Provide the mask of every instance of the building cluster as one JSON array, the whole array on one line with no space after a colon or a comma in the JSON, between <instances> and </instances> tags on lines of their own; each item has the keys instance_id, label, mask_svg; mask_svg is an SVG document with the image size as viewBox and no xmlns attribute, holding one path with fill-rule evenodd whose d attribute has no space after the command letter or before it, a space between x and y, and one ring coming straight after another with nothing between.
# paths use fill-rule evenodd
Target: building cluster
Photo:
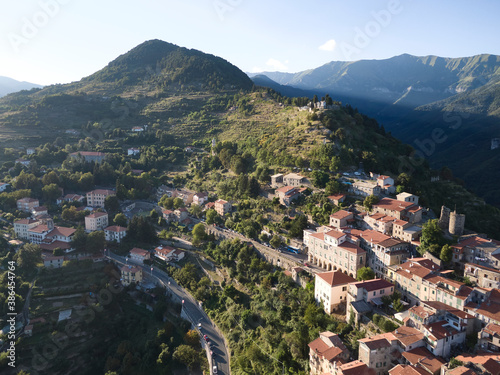
<instances>
[{"instance_id":1,"label":"building cluster","mask_svg":"<svg viewBox=\"0 0 500 375\"><path fill-rule=\"evenodd\" d=\"M61 267L63 260L76 258L81 259L91 255L82 254L76 255L69 255L73 251L72 242L76 229L55 225L52 217L48 213L47 207L41 206L38 199L26 197L16 201L17 210L30 214L30 217L14 221L14 231L17 238L40 246L45 267ZM95 231L103 231L107 241L120 243L126 235L127 228L109 224L108 214L103 211L107 197L115 195L114 190L97 189L88 192L85 196L77 194L66 194L57 199L56 203L61 204L68 202L75 202L84 204L76 209L90 212L85 217L85 231L89 233ZM55 249L61 249L65 255L52 256ZM98 259L102 260L100 255Z\"/></svg>"},{"instance_id":2,"label":"building cluster","mask_svg":"<svg viewBox=\"0 0 500 375\"><path fill-rule=\"evenodd\" d=\"M390 332L373 335L359 340L358 358L354 358L337 335L330 332L324 332L310 344L310 374L334 375L357 369L353 374L393 375L406 374L500 374L500 242L477 235L463 235L465 217L443 206L439 226L446 234L459 236L457 242L451 246L452 254L450 265L458 272L464 272L462 281L457 280L453 270L444 269L441 261L429 254L424 257L415 257L415 249L420 243L422 217L424 209L418 205L418 196L402 192L396 199L383 198L373 205L372 213L356 213L341 209L331 215L329 225L304 231L304 244L308 249L308 261L326 270L315 275L315 299L327 313L345 314L346 321L368 323L373 313L383 314L399 328ZM405 311L395 317L385 315L385 308L393 301L392 294L399 292ZM358 272L363 266L373 269L376 279L357 282ZM384 176L376 176L378 189L390 189ZM477 345L472 355L465 346L477 337ZM453 357L462 362L462 366L450 368L448 361Z\"/></svg>"}]
</instances>

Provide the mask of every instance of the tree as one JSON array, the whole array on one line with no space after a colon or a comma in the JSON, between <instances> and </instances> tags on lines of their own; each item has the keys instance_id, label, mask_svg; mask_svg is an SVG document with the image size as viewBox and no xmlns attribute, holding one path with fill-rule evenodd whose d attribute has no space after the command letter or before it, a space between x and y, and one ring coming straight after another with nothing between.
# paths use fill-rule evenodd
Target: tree
<instances>
[{"instance_id":1,"label":"tree","mask_svg":"<svg viewBox=\"0 0 500 375\"><path fill-rule=\"evenodd\" d=\"M396 312L399 312L403 310L404 308L404 306L400 299L401 298L396 298L398 299L393 300L393 307Z\"/></svg>"},{"instance_id":2,"label":"tree","mask_svg":"<svg viewBox=\"0 0 500 375\"><path fill-rule=\"evenodd\" d=\"M124 227L128 226L127 225L127 218L124 213L120 213L116 214L113 220L115 224L116 225Z\"/></svg>"},{"instance_id":3,"label":"tree","mask_svg":"<svg viewBox=\"0 0 500 375\"><path fill-rule=\"evenodd\" d=\"M197 246L203 242L206 238L206 236L205 227L203 223L199 223L194 226L192 231L193 239L193 243L196 247Z\"/></svg>"},{"instance_id":4,"label":"tree","mask_svg":"<svg viewBox=\"0 0 500 375\"><path fill-rule=\"evenodd\" d=\"M42 194L44 199L49 202L55 202L57 198L61 197L61 192L57 184L52 183L52 184L47 185L42 188Z\"/></svg>"},{"instance_id":5,"label":"tree","mask_svg":"<svg viewBox=\"0 0 500 375\"><path fill-rule=\"evenodd\" d=\"M210 225L215 223L218 215L216 211L214 209L210 209L206 211L206 223Z\"/></svg>"},{"instance_id":6,"label":"tree","mask_svg":"<svg viewBox=\"0 0 500 375\"><path fill-rule=\"evenodd\" d=\"M361 267L357 272L357 280L360 281L366 280L370 280L375 278L375 274L373 270L371 268L367 267Z\"/></svg>"},{"instance_id":7,"label":"tree","mask_svg":"<svg viewBox=\"0 0 500 375\"><path fill-rule=\"evenodd\" d=\"M363 206L368 210L371 211L373 204L375 204L379 201L379 197L378 197L374 195L369 195L371 196L367 196L363 202Z\"/></svg>"},{"instance_id":8,"label":"tree","mask_svg":"<svg viewBox=\"0 0 500 375\"><path fill-rule=\"evenodd\" d=\"M445 240L442 231L439 227L437 218L429 221L425 222L422 227L421 244L418 248L418 251L423 255L427 251L429 251L429 249L432 245L436 245L440 248L445 244Z\"/></svg>"},{"instance_id":9,"label":"tree","mask_svg":"<svg viewBox=\"0 0 500 375\"><path fill-rule=\"evenodd\" d=\"M159 203L159 205L167 209L172 209L173 207L174 198L170 197L166 196L168 195L163 195L160 200Z\"/></svg>"},{"instance_id":10,"label":"tree","mask_svg":"<svg viewBox=\"0 0 500 375\"><path fill-rule=\"evenodd\" d=\"M297 215L292 221L292 222L291 226L289 230L289 235L292 237L302 238L303 236L303 230L307 228L308 222L307 217L304 215Z\"/></svg>"},{"instance_id":11,"label":"tree","mask_svg":"<svg viewBox=\"0 0 500 375\"><path fill-rule=\"evenodd\" d=\"M120 209L119 201L117 196L115 195L110 195L105 198L104 206L107 212L118 212Z\"/></svg>"},{"instance_id":12,"label":"tree","mask_svg":"<svg viewBox=\"0 0 500 375\"><path fill-rule=\"evenodd\" d=\"M200 338L198 332L195 330L189 330L184 336L184 342L188 345L194 346L195 347L199 344L200 340Z\"/></svg>"},{"instance_id":13,"label":"tree","mask_svg":"<svg viewBox=\"0 0 500 375\"><path fill-rule=\"evenodd\" d=\"M440 253L440 258L444 263L448 263L451 261L452 257L452 248L447 244L443 246Z\"/></svg>"},{"instance_id":14,"label":"tree","mask_svg":"<svg viewBox=\"0 0 500 375\"><path fill-rule=\"evenodd\" d=\"M78 227L73 236L73 238L70 245L78 251L82 251L85 249L86 245L87 235L84 230L82 226Z\"/></svg>"},{"instance_id":15,"label":"tree","mask_svg":"<svg viewBox=\"0 0 500 375\"><path fill-rule=\"evenodd\" d=\"M199 356L196 350L191 347L192 346L186 345L179 345L173 354L173 359L181 363L186 365L189 369L193 369L199 361Z\"/></svg>"},{"instance_id":16,"label":"tree","mask_svg":"<svg viewBox=\"0 0 500 375\"><path fill-rule=\"evenodd\" d=\"M449 362L448 370L449 369L453 369L457 367L463 366L465 364L461 361L460 361L455 358L451 358Z\"/></svg>"},{"instance_id":17,"label":"tree","mask_svg":"<svg viewBox=\"0 0 500 375\"><path fill-rule=\"evenodd\" d=\"M329 174L319 170L316 170L312 172L312 183L314 187L319 188L325 188L326 185L329 180Z\"/></svg>"},{"instance_id":18,"label":"tree","mask_svg":"<svg viewBox=\"0 0 500 375\"><path fill-rule=\"evenodd\" d=\"M273 236L269 242L271 246L275 248L279 248L281 246L282 242L281 237L277 235L273 235Z\"/></svg>"},{"instance_id":19,"label":"tree","mask_svg":"<svg viewBox=\"0 0 500 375\"><path fill-rule=\"evenodd\" d=\"M325 188L325 192L327 195L331 195L338 194L342 192L342 184L336 180L331 180L326 184Z\"/></svg>"},{"instance_id":20,"label":"tree","mask_svg":"<svg viewBox=\"0 0 500 375\"><path fill-rule=\"evenodd\" d=\"M95 231L90 233L89 233L86 240L86 250L92 253L98 253L104 251L106 244L104 231Z\"/></svg>"},{"instance_id":21,"label":"tree","mask_svg":"<svg viewBox=\"0 0 500 375\"><path fill-rule=\"evenodd\" d=\"M41 262L41 250L39 246L35 244L25 244L18 252L15 256L17 263L17 267L22 270L26 272L30 272L34 270L39 262Z\"/></svg>"},{"instance_id":22,"label":"tree","mask_svg":"<svg viewBox=\"0 0 500 375\"><path fill-rule=\"evenodd\" d=\"M184 202L181 198L177 197L173 199L173 208L176 209L180 208L185 206Z\"/></svg>"},{"instance_id":23,"label":"tree","mask_svg":"<svg viewBox=\"0 0 500 375\"><path fill-rule=\"evenodd\" d=\"M202 209L200 206L200 205L195 204L191 204L191 205L189 209L189 213L193 216L198 218L201 217L202 213Z\"/></svg>"},{"instance_id":24,"label":"tree","mask_svg":"<svg viewBox=\"0 0 500 375\"><path fill-rule=\"evenodd\" d=\"M94 188L94 178L92 174L93 173L88 172L86 173L84 173L80 178L78 182L80 189L84 191L88 191Z\"/></svg>"}]
</instances>

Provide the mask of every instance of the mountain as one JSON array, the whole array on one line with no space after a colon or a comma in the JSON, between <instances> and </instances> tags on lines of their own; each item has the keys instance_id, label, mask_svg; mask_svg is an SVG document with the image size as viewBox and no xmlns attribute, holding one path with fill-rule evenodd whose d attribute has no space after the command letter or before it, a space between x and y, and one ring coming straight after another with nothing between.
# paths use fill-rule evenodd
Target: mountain
<instances>
[{"instance_id":1,"label":"mountain","mask_svg":"<svg viewBox=\"0 0 500 375\"><path fill-rule=\"evenodd\" d=\"M314 92L309 90L304 90L294 87L286 85L282 85L274 81L265 75L260 73L259 75L255 75L251 77L252 81L256 86L269 87L285 96L292 97L313 97Z\"/></svg>"},{"instance_id":2,"label":"mountain","mask_svg":"<svg viewBox=\"0 0 500 375\"><path fill-rule=\"evenodd\" d=\"M174 118L202 105L212 94L232 93L253 88L253 83L245 73L222 58L196 50L184 48L159 40L150 40L141 44L110 62L106 67L79 81L61 85L53 85L38 89L11 94L0 99L0 131L4 136L2 140L9 143L13 138L28 144L32 140L36 144L53 139L54 134L61 134L61 130L74 128L79 129L88 123L105 123L111 127L130 127L157 115Z\"/></svg>"},{"instance_id":3,"label":"mountain","mask_svg":"<svg viewBox=\"0 0 500 375\"><path fill-rule=\"evenodd\" d=\"M0 97L7 95L7 94L23 90L29 90L33 88L40 88L43 86L23 81L18 81L8 77L0 76Z\"/></svg>"},{"instance_id":4,"label":"mountain","mask_svg":"<svg viewBox=\"0 0 500 375\"><path fill-rule=\"evenodd\" d=\"M428 158L432 166L438 168L446 165L472 189L490 202L500 206L500 191L497 187L500 177L500 171L494 166L500 164L498 150L491 150L492 139L500 138L500 56L486 54L460 58L447 58L435 56L419 57L406 54L383 60L365 60L350 62L333 61L317 68L296 73L264 72L267 77L279 84L314 92L319 96L329 93L332 98L348 103L383 123L386 130L414 147ZM433 129L444 129L446 140L433 146L431 152L419 146L425 140L432 140Z\"/></svg>"}]
</instances>

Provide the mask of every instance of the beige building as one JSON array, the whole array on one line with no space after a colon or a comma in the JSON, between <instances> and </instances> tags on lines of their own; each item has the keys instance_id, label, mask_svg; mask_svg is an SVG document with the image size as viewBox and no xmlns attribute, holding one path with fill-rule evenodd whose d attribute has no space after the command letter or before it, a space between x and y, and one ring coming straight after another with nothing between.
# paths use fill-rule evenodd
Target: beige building
<instances>
[{"instance_id":1,"label":"beige building","mask_svg":"<svg viewBox=\"0 0 500 375\"><path fill-rule=\"evenodd\" d=\"M279 186L283 185L283 179L284 175L282 174L276 174L271 176L271 187L274 188L278 187Z\"/></svg>"},{"instance_id":2,"label":"beige building","mask_svg":"<svg viewBox=\"0 0 500 375\"><path fill-rule=\"evenodd\" d=\"M221 216L223 216L231 212L232 206L230 202L221 199L217 199L219 200L215 201L214 208L217 213Z\"/></svg>"},{"instance_id":3,"label":"beige building","mask_svg":"<svg viewBox=\"0 0 500 375\"><path fill-rule=\"evenodd\" d=\"M108 226L108 214L104 212L95 212L91 214L86 216L85 217L85 228L87 232L97 231L98 230L102 230Z\"/></svg>"},{"instance_id":4,"label":"beige building","mask_svg":"<svg viewBox=\"0 0 500 375\"><path fill-rule=\"evenodd\" d=\"M478 334L478 345L481 350L493 352L498 353L500 352L500 325L496 323L488 323Z\"/></svg>"},{"instance_id":5,"label":"beige building","mask_svg":"<svg viewBox=\"0 0 500 375\"><path fill-rule=\"evenodd\" d=\"M315 277L315 299L317 303L323 303L324 310L328 314L330 314L341 304L345 305L347 301L348 284L356 282L356 279L345 274L340 271L332 271L330 272L317 273Z\"/></svg>"},{"instance_id":6,"label":"beige building","mask_svg":"<svg viewBox=\"0 0 500 375\"><path fill-rule=\"evenodd\" d=\"M401 326L392 332L378 335L359 340L359 359L369 367L375 370L378 375L386 374L394 365L398 364L401 358L401 353L406 352L418 347L422 347L426 345L424 334L412 327Z\"/></svg>"},{"instance_id":7,"label":"beige building","mask_svg":"<svg viewBox=\"0 0 500 375\"><path fill-rule=\"evenodd\" d=\"M30 219L22 219L14 221L14 230L17 238L24 239L29 239L29 235L28 231L33 228L39 225L41 221Z\"/></svg>"},{"instance_id":8,"label":"beige building","mask_svg":"<svg viewBox=\"0 0 500 375\"><path fill-rule=\"evenodd\" d=\"M411 202L404 202L389 198L382 198L379 202L373 205L373 211L376 213L381 213L385 215L393 217L397 219L408 221L410 223L417 223L421 221L422 217L422 208L415 204Z\"/></svg>"},{"instance_id":9,"label":"beige building","mask_svg":"<svg viewBox=\"0 0 500 375\"><path fill-rule=\"evenodd\" d=\"M97 189L92 191L91 191L86 194L87 204L87 206L104 208L105 200L108 196L111 196L116 195L116 192L112 190L102 189Z\"/></svg>"},{"instance_id":10,"label":"beige building","mask_svg":"<svg viewBox=\"0 0 500 375\"><path fill-rule=\"evenodd\" d=\"M77 152L71 153L70 156L72 158L82 158L87 162L92 162L100 163L103 161L106 156L106 154L102 152L88 151L79 151Z\"/></svg>"},{"instance_id":11,"label":"beige building","mask_svg":"<svg viewBox=\"0 0 500 375\"><path fill-rule=\"evenodd\" d=\"M413 225L406 221L397 219L393 223L392 232L392 236L405 242L414 243L419 240L422 232L422 228L417 226Z\"/></svg>"},{"instance_id":12,"label":"beige building","mask_svg":"<svg viewBox=\"0 0 500 375\"><path fill-rule=\"evenodd\" d=\"M476 264L470 263L465 264L464 276L469 278L471 281L476 283L479 287L488 288L500 288L500 270Z\"/></svg>"},{"instance_id":13,"label":"beige building","mask_svg":"<svg viewBox=\"0 0 500 375\"><path fill-rule=\"evenodd\" d=\"M127 228L119 226L113 225L115 226L109 226L105 228L104 229L104 230L106 241L111 242L115 242L120 243L127 233Z\"/></svg>"},{"instance_id":14,"label":"beige building","mask_svg":"<svg viewBox=\"0 0 500 375\"><path fill-rule=\"evenodd\" d=\"M329 223L331 227L338 229L348 226L348 224L352 224L354 221L354 214L345 210L340 210L330 216L330 220Z\"/></svg>"},{"instance_id":15,"label":"beige building","mask_svg":"<svg viewBox=\"0 0 500 375\"><path fill-rule=\"evenodd\" d=\"M346 197L346 195L344 194L335 194L337 195L328 196L327 198L334 204L338 206L339 204L344 202Z\"/></svg>"},{"instance_id":16,"label":"beige building","mask_svg":"<svg viewBox=\"0 0 500 375\"><path fill-rule=\"evenodd\" d=\"M379 196L381 193L381 187L379 186L375 183L371 181L358 180L352 184L349 188L349 192L359 196L366 197L372 195Z\"/></svg>"},{"instance_id":17,"label":"beige building","mask_svg":"<svg viewBox=\"0 0 500 375\"><path fill-rule=\"evenodd\" d=\"M394 217L388 216L381 213L376 213L371 215L366 215L363 220L365 227L372 229L384 234L390 235L393 231L393 224L396 220Z\"/></svg>"},{"instance_id":18,"label":"beige building","mask_svg":"<svg viewBox=\"0 0 500 375\"><path fill-rule=\"evenodd\" d=\"M126 265L121 268L121 281L124 286L128 286L132 283L138 283L142 282L143 278L142 270L140 267L136 266Z\"/></svg>"},{"instance_id":19,"label":"beige building","mask_svg":"<svg viewBox=\"0 0 500 375\"><path fill-rule=\"evenodd\" d=\"M283 184L287 186L293 186L295 187L303 185L307 182L306 181L305 177L295 173L290 173L284 176L283 177Z\"/></svg>"},{"instance_id":20,"label":"beige building","mask_svg":"<svg viewBox=\"0 0 500 375\"><path fill-rule=\"evenodd\" d=\"M297 200L300 196L299 190L296 188L289 186L284 186L279 188L275 190L275 195L279 198L280 204L287 206L289 206L293 201Z\"/></svg>"},{"instance_id":21,"label":"beige building","mask_svg":"<svg viewBox=\"0 0 500 375\"><path fill-rule=\"evenodd\" d=\"M333 373L336 368L336 361L340 365L348 361L350 354L348 350L340 339L337 334L328 331L320 333L319 338L316 339L309 344L309 359L310 375L318 375L328 373Z\"/></svg>"},{"instance_id":22,"label":"beige building","mask_svg":"<svg viewBox=\"0 0 500 375\"><path fill-rule=\"evenodd\" d=\"M353 240L347 234L334 230L330 230L326 232L315 232L308 230L304 230L304 244L308 249L308 261L328 271L334 271L339 270L349 275L354 278L360 268L364 267L366 263L366 251L359 247L356 242L350 242Z\"/></svg>"},{"instance_id":23,"label":"beige building","mask_svg":"<svg viewBox=\"0 0 500 375\"><path fill-rule=\"evenodd\" d=\"M382 304L381 298L384 296L391 296L394 292L394 285L386 280L380 279L372 279L349 284L348 289L346 313L346 320L349 320L351 313L353 313L357 322L360 317L360 312L358 306L365 306L368 304L375 306L381 306Z\"/></svg>"},{"instance_id":24,"label":"beige building","mask_svg":"<svg viewBox=\"0 0 500 375\"><path fill-rule=\"evenodd\" d=\"M33 209L34 208L39 206L39 200L31 198L24 198L17 200L17 209L21 211L31 213Z\"/></svg>"},{"instance_id":25,"label":"beige building","mask_svg":"<svg viewBox=\"0 0 500 375\"><path fill-rule=\"evenodd\" d=\"M150 252L144 249L138 248L134 248L130 250L130 259L135 262L138 263L143 264L145 260L149 260L151 255Z\"/></svg>"},{"instance_id":26,"label":"beige building","mask_svg":"<svg viewBox=\"0 0 500 375\"><path fill-rule=\"evenodd\" d=\"M403 192L404 193L397 194L396 197L397 200L400 201L408 202L418 205L419 197L415 195L409 193Z\"/></svg>"}]
</instances>

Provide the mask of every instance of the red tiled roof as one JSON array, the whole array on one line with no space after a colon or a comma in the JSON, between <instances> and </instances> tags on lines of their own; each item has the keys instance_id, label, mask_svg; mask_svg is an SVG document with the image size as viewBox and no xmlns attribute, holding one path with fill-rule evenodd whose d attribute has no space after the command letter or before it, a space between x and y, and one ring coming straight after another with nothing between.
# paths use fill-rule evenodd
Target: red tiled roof
<instances>
[{"instance_id":1,"label":"red tiled roof","mask_svg":"<svg viewBox=\"0 0 500 375\"><path fill-rule=\"evenodd\" d=\"M58 235L62 236L69 237L75 233L76 231L76 229L64 227L55 226L53 230L50 232L50 236Z\"/></svg>"},{"instance_id":2,"label":"red tiled roof","mask_svg":"<svg viewBox=\"0 0 500 375\"><path fill-rule=\"evenodd\" d=\"M361 237L367 242L377 244L390 238L392 237L383 234L374 230L366 230L361 233Z\"/></svg>"},{"instance_id":3,"label":"red tiled roof","mask_svg":"<svg viewBox=\"0 0 500 375\"><path fill-rule=\"evenodd\" d=\"M320 278L330 285L330 286L334 286L346 284L354 282L357 280L345 274L340 271L332 271L330 272L325 272L316 274L316 276Z\"/></svg>"},{"instance_id":4,"label":"red tiled roof","mask_svg":"<svg viewBox=\"0 0 500 375\"><path fill-rule=\"evenodd\" d=\"M403 242L394 238L389 238L379 243L378 245L386 248L403 244Z\"/></svg>"},{"instance_id":5,"label":"red tiled roof","mask_svg":"<svg viewBox=\"0 0 500 375\"><path fill-rule=\"evenodd\" d=\"M348 251L355 254L363 254L367 252L360 247L355 244L345 241L338 246L340 248Z\"/></svg>"},{"instance_id":6,"label":"red tiled roof","mask_svg":"<svg viewBox=\"0 0 500 375\"><path fill-rule=\"evenodd\" d=\"M218 199L219 200L215 201L215 204L225 204L229 202L227 201L222 199Z\"/></svg>"},{"instance_id":7,"label":"red tiled roof","mask_svg":"<svg viewBox=\"0 0 500 375\"><path fill-rule=\"evenodd\" d=\"M371 280L366 280L353 284L358 288L363 288L369 292L371 291L378 290L394 286L393 284L385 280L381 279L375 279Z\"/></svg>"},{"instance_id":8,"label":"red tiled roof","mask_svg":"<svg viewBox=\"0 0 500 375\"><path fill-rule=\"evenodd\" d=\"M376 373L375 369L369 368L366 364L359 360L357 360L345 364L340 366L339 369L340 369L340 373L344 375L375 375Z\"/></svg>"},{"instance_id":9,"label":"red tiled roof","mask_svg":"<svg viewBox=\"0 0 500 375\"><path fill-rule=\"evenodd\" d=\"M353 215L354 214L345 210L341 210L329 216L332 218L341 219L342 219L346 218Z\"/></svg>"},{"instance_id":10,"label":"red tiled roof","mask_svg":"<svg viewBox=\"0 0 500 375\"><path fill-rule=\"evenodd\" d=\"M412 365L419 365L423 367L433 374L439 371L442 365L446 363L441 357L437 357L432 354L429 350L424 347L419 347L402 353L402 356L406 358Z\"/></svg>"},{"instance_id":11,"label":"red tiled roof","mask_svg":"<svg viewBox=\"0 0 500 375\"><path fill-rule=\"evenodd\" d=\"M429 334L429 338L433 336L435 340L440 340L458 333L458 331L452 327L448 325L448 321L441 321L433 323L423 326L428 330Z\"/></svg>"},{"instance_id":12,"label":"red tiled roof","mask_svg":"<svg viewBox=\"0 0 500 375\"><path fill-rule=\"evenodd\" d=\"M103 195L114 195L116 194L115 191L107 189L96 189L94 190L89 192L86 194Z\"/></svg>"},{"instance_id":13,"label":"red tiled roof","mask_svg":"<svg viewBox=\"0 0 500 375\"><path fill-rule=\"evenodd\" d=\"M392 211L403 211L414 205L414 203L408 202L397 201L397 200L389 198L382 198L379 202L373 205L373 207L376 207Z\"/></svg>"},{"instance_id":14,"label":"red tiled roof","mask_svg":"<svg viewBox=\"0 0 500 375\"><path fill-rule=\"evenodd\" d=\"M122 273L123 272L128 273L135 273L141 271L141 267L126 265L121 268Z\"/></svg>"},{"instance_id":15,"label":"red tiled roof","mask_svg":"<svg viewBox=\"0 0 500 375\"><path fill-rule=\"evenodd\" d=\"M324 241L324 233L320 233L316 232L317 233L312 233L310 236L314 237L323 241Z\"/></svg>"},{"instance_id":16,"label":"red tiled roof","mask_svg":"<svg viewBox=\"0 0 500 375\"><path fill-rule=\"evenodd\" d=\"M138 255L144 257L148 255L149 253L148 251L143 249L138 248L134 248L130 250L130 254Z\"/></svg>"},{"instance_id":17,"label":"red tiled roof","mask_svg":"<svg viewBox=\"0 0 500 375\"><path fill-rule=\"evenodd\" d=\"M410 327L402 326L393 331L392 333L397 340L401 342L404 346L408 346L413 344L424 339L424 334L417 329Z\"/></svg>"},{"instance_id":18,"label":"red tiled roof","mask_svg":"<svg viewBox=\"0 0 500 375\"><path fill-rule=\"evenodd\" d=\"M117 232L124 232L128 229L125 227L124 227L113 225L114 226L109 226L105 228L104 227L104 231Z\"/></svg>"},{"instance_id":19,"label":"red tiled roof","mask_svg":"<svg viewBox=\"0 0 500 375\"><path fill-rule=\"evenodd\" d=\"M389 375L429 375L429 373L423 369L416 366L398 364L398 365L389 370Z\"/></svg>"},{"instance_id":20,"label":"red tiled roof","mask_svg":"<svg viewBox=\"0 0 500 375\"><path fill-rule=\"evenodd\" d=\"M483 331L492 335L500 335L500 325L495 323L490 323L485 327L484 326Z\"/></svg>"},{"instance_id":21,"label":"red tiled roof","mask_svg":"<svg viewBox=\"0 0 500 375\"><path fill-rule=\"evenodd\" d=\"M29 231L37 233L42 233L48 231L50 231L49 230L48 226L44 224L41 224L29 229Z\"/></svg>"},{"instance_id":22,"label":"red tiled roof","mask_svg":"<svg viewBox=\"0 0 500 375\"><path fill-rule=\"evenodd\" d=\"M71 246L69 243L57 240L50 243L42 243L39 245L42 250L52 251L58 248L62 249L63 250L67 250L71 248Z\"/></svg>"},{"instance_id":23,"label":"red tiled roof","mask_svg":"<svg viewBox=\"0 0 500 375\"><path fill-rule=\"evenodd\" d=\"M342 232L335 230L331 230L327 232L326 231L325 235L338 239L339 239L345 236L346 234Z\"/></svg>"},{"instance_id":24,"label":"red tiled roof","mask_svg":"<svg viewBox=\"0 0 500 375\"><path fill-rule=\"evenodd\" d=\"M476 372L464 366L460 366L448 371L448 375L478 375Z\"/></svg>"},{"instance_id":25,"label":"red tiled roof","mask_svg":"<svg viewBox=\"0 0 500 375\"><path fill-rule=\"evenodd\" d=\"M22 224L26 225L31 224L37 222L37 220L29 219L20 219L15 221L14 220L14 224Z\"/></svg>"}]
</instances>

